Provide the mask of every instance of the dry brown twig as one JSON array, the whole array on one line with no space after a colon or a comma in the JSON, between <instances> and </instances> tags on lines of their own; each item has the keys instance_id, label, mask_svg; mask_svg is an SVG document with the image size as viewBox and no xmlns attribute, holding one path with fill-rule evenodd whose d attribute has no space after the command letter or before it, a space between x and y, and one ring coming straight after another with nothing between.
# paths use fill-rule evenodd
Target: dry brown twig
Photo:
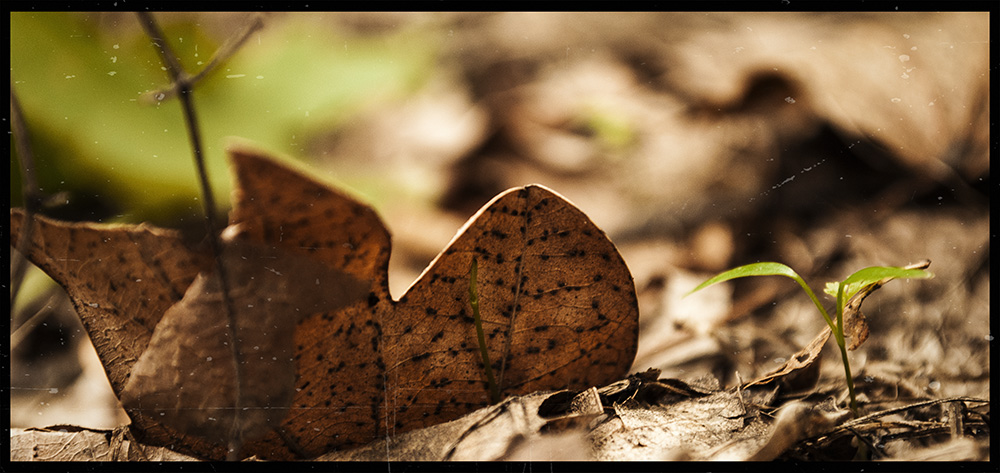
<instances>
[{"instance_id":1,"label":"dry brown twig","mask_svg":"<svg viewBox=\"0 0 1000 473\"><path fill-rule=\"evenodd\" d=\"M223 244L215 216L216 205L208 179L200 132L192 96L195 82L205 76L219 64L236 52L252 32L264 26L258 15L241 36L227 47L221 48L202 72L195 76L188 75L170 46L152 14L148 12L137 12L141 25L151 39L164 64L172 82L169 90L178 95L182 106L203 197L206 222L212 252L215 257L217 274L219 279L224 310L228 321L228 332L236 382L235 387L236 392L234 409L241 411L245 403L242 386L244 382L243 363L239 338L236 334L237 321L230 293L229 275L221 257ZM239 452L242 446L241 431L241 415L233 418L230 434L227 460L234 461L239 459ZM168 94L160 92L153 96L158 100L164 100Z\"/></svg>"},{"instance_id":2,"label":"dry brown twig","mask_svg":"<svg viewBox=\"0 0 1000 473\"><path fill-rule=\"evenodd\" d=\"M12 85L15 81L11 80L10 95L11 131L15 143L22 176L22 193L25 209L25 220L30 223L40 207L41 201L40 191L35 171L35 166L27 129L23 116L23 112ZM11 280L10 312L13 317L13 308L27 269L27 260L25 256L28 246L32 239L33 225L29 225L16 243L17 252L11 266ZM12 320L11 327L14 325Z\"/></svg>"}]
</instances>

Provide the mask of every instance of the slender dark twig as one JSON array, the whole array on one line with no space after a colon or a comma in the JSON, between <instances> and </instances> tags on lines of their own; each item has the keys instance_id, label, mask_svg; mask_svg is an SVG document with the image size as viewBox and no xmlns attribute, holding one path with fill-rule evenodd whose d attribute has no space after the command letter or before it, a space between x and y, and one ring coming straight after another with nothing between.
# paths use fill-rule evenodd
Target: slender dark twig
<instances>
[{"instance_id":1,"label":"slender dark twig","mask_svg":"<svg viewBox=\"0 0 1000 473\"><path fill-rule=\"evenodd\" d=\"M219 65L224 63L237 52L250 37L254 33L264 27L263 14L258 13L253 18L246 26L243 31L220 47L201 71L188 79L188 85L192 87L213 72L214 72ZM158 90L148 93L147 96L152 97L156 101L163 101L173 97L178 91L175 85L170 87Z\"/></svg>"},{"instance_id":2,"label":"slender dark twig","mask_svg":"<svg viewBox=\"0 0 1000 473\"><path fill-rule=\"evenodd\" d=\"M13 308L27 269L27 252L33 238L34 224L34 217L41 205L41 199L30 142L21 107L13 87L14 82L11 78L10 94L11 132L15 142L22 180L22 192L25 211L21 225L18 240L16 245L17 251L11 266L11 278L10 313L13 317Z\"/></svg>"},{"instance_id":3,"label":"slender dark twig","mask_svg":"<svg viewBox=\"0 0 1000 473\"><path fill-rule=\"evenodd\" d=\"M231 297L226 269L222 256L222 243L214 215L216 209L205 165L200 133L192 98L191 78L184 70L179 60L171 49L153 16L147 12L137 12L141 24L153 42L171 78L182 105L201 186L211 249L215 256L216 267L220 282L224 308L228 322L228 333L234 366L235 380L235 400L233 424L230 431L227 460L239 460L239 451L242 445L241 422L241 413L245 404L242 386L244 378L240 341L237 332L237 323Z\"/></svg>"},{"instance_id":4,"label":"slender dark twig","mask_svg":"<svg viewBox=\"0 0 1000 473\"><path fill-rule=\"evenodd\" d=\"M986 399L962 396L923 401L881 411L846 422L833 431L834 432L863 424L872 421L877 418L904 411L944 403L956 402L989 403Z\"/></svg>"}]
</instances>

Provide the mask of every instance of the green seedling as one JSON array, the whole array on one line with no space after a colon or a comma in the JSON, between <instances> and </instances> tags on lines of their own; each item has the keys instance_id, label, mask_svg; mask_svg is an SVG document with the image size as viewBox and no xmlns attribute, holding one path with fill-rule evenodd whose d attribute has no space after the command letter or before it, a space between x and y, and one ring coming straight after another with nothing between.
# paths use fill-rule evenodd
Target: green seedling
<instances>
[{"instance_id":1,"label":"green seedling","mask_svg":"<svg viewBox=\"0 0 1000 473\"><path fill-rule=\"evenodd\" d=\"M491 401L494 404L500 402L500 394L493 373L486 344L486 342L479 309L479 304L477 292L477 259L473 258L471 263L470 274L470 284L469 288L470 304L472 308L475 326L478 338L478 342L486 373L490 391Z\"/></svg>"},{"instance_id":2,"label":"green seedling","mask_svg":"<svg viewBox=\"0 0 1000 473\"><path fill-rule=\"evenodd\" d=\"M847 354L844 332L844 317L845 305L856 296L861 299L882 285L893 279L932 278L933 274L924 270L931 262L926 260L920 263L904 267L885 267L877 266L861 269L841 281L827 283L824 292L836 298L836 306L835 321L829 314L810 287L794 270L784 264L772 262L763 262L750 264L727 270L704 282L688 293L690 294L717 283L748 276L766 276L777 275L791 278L799 284L810 298L830 328L841 353L850 399L850 406L853 416L858 416L853 379Z\"/></svg>"}]
</instances>

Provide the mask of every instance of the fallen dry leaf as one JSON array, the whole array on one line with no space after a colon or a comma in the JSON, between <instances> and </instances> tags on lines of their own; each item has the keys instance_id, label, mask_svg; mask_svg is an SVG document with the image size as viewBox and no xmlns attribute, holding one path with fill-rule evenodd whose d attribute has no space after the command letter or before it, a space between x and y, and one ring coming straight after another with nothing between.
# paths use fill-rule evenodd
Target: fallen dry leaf
<instances>
[{"instance_id":1,"label":"fallen dry leaf","mask_svg":"<svg viewBox=\"0 0 1000 473\"><path fill-rule=\"evenodd\" d=\"M798 371L806 369L810 367L817 361L822 350L832 333L832 331L829 327L825 327L820 332L808 345L791 356L782 365L757 379L743 384L742 387L746 388L757 385L763 385L778 379L781 379ZM815 383L818 371L811 376L813 379L811 384Z\"/></svg>"},{"instance_id":2,"label":"fallen dry leaf","mask_svg":"<svg viewBox=\"0 0 1000 473\"><path fill-rule=\"evenodd\" d=\"M207 255L187 249L179 232L144 225L100 225L89 223L66 223L35 215L34 237L27 257L65 288L95 347L116 396L122 392L133 366L147 346L155 328L166 310L180 300L199 272L212 266ZM188 451L215 457L225 457L225 451L162 425L155 419L134 412L130 415L135 429L153 437L173 440L162 445L189 445ZM11 237L15 241L22 225L23 214L20 209L11 209Z\"/></svg>"},{"instance_id":3,"label":"fallen dry leaf","mask_svg":"<svg viewBox=\"0 0 1000 473\"><path fill-rule=\"evenodd\" d=\"M584 214L556 194L540 186L517 187L498 196L476 214L397 302L389 296L386 271L390 252L389 235L373 209L258 153L236 149L231 153L237 177L236 197L230 223L245 241L281 255L298 255L333 272L372 282L366 298L347 307L300 316L292 335L295 382L290 404L285 401L282 380L261 389L259 402L276 401L275 409L290 405L286 415L255 417L248 427L265 434L244 446L243 454L276 459L310 457L453 419L488 404L488 390L468 301L468 273L472 257L479 259L479 298L490 357L502 395L519 395L542 389L581 389L614 381L624 376L635 354L637 337L637 305L631 275L614 246ZM205 313L209 307L196 308L200 286L210 281L212 258L184 247L176 233L146 226L74 224L39 218L29 258L67 289L97 348L116 393L125 398L138 440L209 458L226 456L217 431L205 430L205 419L186 419L166 408L198 404L212 397L201 394L187 400L181 391L225 390L207 367L177 387L175 404L168 393L155 394L153 415L146 411L147 396L168 389L172 380L131 391L130 374L150 379L163 355L143 354L148 350L183 352L179 340L157 342L154 331L176 324L200 330L210 339L217 330L173 317L173 312ZM291 295L276 293L269 302L283 308L312 307ZM252 311L241 316L259 326L277 322L271 316ZM260 356L279 357L284 342L272 342ZM18 235L23 217L19 210L12 210L12 239ZM267 269L249 265L243 276L266 277ZM281 293L281 279L253 283ZM183 376L179 366L167 364L175 379ZM150 360L151 368L143 368L142 357ZM231 394L216 407L225 407Z\"/></svg>"},{"instance_id":4,"label":"fallen dry leaf","mask_svg":"<svg viewBox=\"0 0 1000 473\"><path fill-rule=\"evenodd\" d=\"M133 441L120 434L125 429L105 430L91 429L68 425L36 429L22 429L12 428L10 432L10 462L41 461L50 462L117 461L195 461L199 459L177 453L165 448L143 445Z\"/></svg>"},{"instance_id":5,"label":"fallen dry leaf","mask_svg":"<svg viewBox=\"0 0 1000 473\"><path fill-rule=\"evenodd\" d=\"M200 273L182 300L169 308L154 331L149 345L135 365L120 397L125 409L139 411L183 432L194 433L215 443L225 444L235 428L240 440L255 439L280 423L287 413L294 393L295 374L293 337L295 325L304 317L319 312L330 312L363 299L367 294L370 283L330 269L303 256L242 241L232 231L224 237L223 257L228 273L229 296L234 312L242 376L236 375L223 293L217 276Z\"/></svg>"}]
</instances>

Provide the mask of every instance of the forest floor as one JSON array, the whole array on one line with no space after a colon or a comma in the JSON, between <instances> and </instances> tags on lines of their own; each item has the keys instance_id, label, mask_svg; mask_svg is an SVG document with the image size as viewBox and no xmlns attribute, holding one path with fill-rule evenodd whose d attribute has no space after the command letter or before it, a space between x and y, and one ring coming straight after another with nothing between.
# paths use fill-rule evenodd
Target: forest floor
<instances>
[{"instance_id":1,"label":"forest floor","mask_svg":"<svg viewBox=\"0 0 1000 473\"><path fill-rule=\"evenodd\" d=\"M752 426L757 443L745 453L728 452L721 441L683 442L664 436L666 417L632 418L629 407L677 415L678 404L698 397L636 400L603 392L605 417L591 418L525 451L524 438L510 440L482 459L584 459L989 460L990 324L990 272L987 20L974 14L899 14L884 22L875 15L738 14L728 15L457 14L436 19L454 38L445 49L440 78L408 99L371 108L344 130L312 141L313 166L353 175L374 169L389 180L428 179L430 199L387 203L378 209L394 237L389 286L398 297L480 205L507 188L540 182L580 207L615 243L634 277L640 312L639 350L630 373L659 370L659 377L633 378L633 383L668 384L667 379L726 398L717 405L687 406L691 413L723 409L734 396L756 407L735 415L745 426L730 428L733 443ZM55 294L45 304L53 311L12 349L11 427L23 428L69 424L107 430L127 422L66 297ZM869 339L849 356L862 419L850 424L843 364L832 340L809 369L761 386L744 386L787 362L827 326L795 283L779 277L739 280L684 297L697 284L727 268L763 260L787 263L817 290L866 266L903 266L929 258L934 279L892 281L865 302ZM339 26L369 35L421 21L415 17L342 15ZM811 422L815 426L783 435L778 429ZM481 417L456 421L463 433ZM544 398L517 400L535 408ZM458 130L445 138L434 134L440 129Z\"/></svg>"}]
</instances>

